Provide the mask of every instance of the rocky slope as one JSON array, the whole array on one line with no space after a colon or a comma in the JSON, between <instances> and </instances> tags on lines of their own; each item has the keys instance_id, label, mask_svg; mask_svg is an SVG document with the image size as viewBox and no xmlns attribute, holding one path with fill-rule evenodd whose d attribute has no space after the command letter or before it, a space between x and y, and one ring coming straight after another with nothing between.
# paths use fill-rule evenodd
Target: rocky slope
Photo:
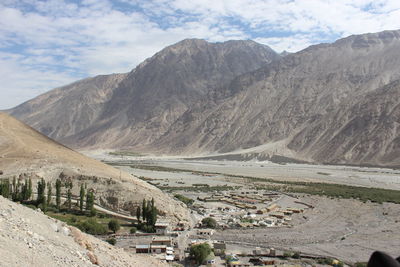
<instances>
[{"instance_id":1,"label":"rocky slope","mask_svg":"<svg viewBox=\"0 0 400 267\"><path fill-rule=\"evenodd\" d=\"M78 132L82 131L94 121L96 121L105 103L109 101L112 95L113 91L126 76L126 74L113 74L111 75L104 75L85 79L50 91L18 106L12 113L13 116L19 118L44 134L55 139L61 139L62 137L72 135Z\"/></svg>"},{"instance_id":2,"label":"rocky slope","mask_svg":"<svg viewBox=\"0 0 400 267\"><path fill-rule=\"evenodd\" d=\"M94 188L97 203L107 208L115 210L124 210L129 211L140 205L142 200L154 198L157 206L164 214L173 220L186 220L187 210L178 202L168 197L158 189L139 179L105 164L89 158L57 143L6 114L0 112L0 169L3 173L0 178L17 176L21 178L30 177L36 179L42 177L54 183L57 178L74 182L73 194L79 196L79 188L81 183L86 183L89 188Z\"/></svg>"},{"instance_id":3,"label":"rocky slope","mask_svg":"<svg viewBox=\"0 0 400 267\"><path fill-rule=\"evenodd\" d=\"M258 70L241 76L225 88L233 93L220 104L206 110L198 109L175 123L164 137L155 144L167 148L181 148L182 152L200 151L216 151L225 152L243 148L251 148L271 144L263 153L270 154L280 154L311 161L338 163L393 165L400 165L399 138L397 113L400 94L397 81L400 77L400 53L400 30L381 33L347 37L332 44L324 44L310 47L300 52L289 55Z\"/></svg>"},{"instance_id":4,"label":"rocky slope","mask_svg":"<svg viewBox=\"0 0 400 267\"><path fill-rule=\"evenodd\" d=\"M280 57L268 47L251 41L230 41L222 43L209 43L203 40L195 39L188 39L166 48L161 51L141 64L128 74L104 76L83 80L62 88L57 89L13 109L10 113L48 136L75 148L88 147L118 147L150 144L165 133L174 122L190 110L192 106L198 105L202 102L214 102L221 98L219 88L228 83L236 76L256 69Z\"/></svg>"},{"instance_id":5,"label":"rocky slope","mask_svg":"<svg viewBox=\"0 0 400 267\"><path fill-rule=\"evenodd\" d=\"M276 154L315 162L384 165L400 165L399 139L397 118L399 93L397 82L400 78L400 31L386 31L378 33L351 36L332 43L312 46L302 51L280 57L266 47L247 41L240 41L212 44L199 40L186 40L165 49L140 65L120 81L107 101L102 104L101 112L83 128L72 132L59 133L56 137L65 144L88 148L129 148L137 150L177 154L199 154L222 153L240 150L249 153L254 150L266 157ZM9 111L43 132L50 126L46 121L47 114L37 108L39 116L32 121L26 113L20 112L21 106ZM79 120L69 120L71 124L82 125ZM54 107L53 112L57 114L62 112ZM71 114L66 113L63 117L72 118ZM52 127L60 128L56 123Z\"/></svg>"},{"instance_id":6,"label":"rocky slope","mask_svg":"<svg viewBox=\"0 0 400 267\"><path fill-rule=\"evenodd\" d=\"M36 266L111 266L109 267L126 266L169 266L168 264L164 264L149 256L130 254L122 249L116 248L98 239L83 233L74 227L70 227L59 221L51 218L42 213L12 202L0 196L0 246L1 266L13 266L17 267Z\"/></svg>"}]
</instances>

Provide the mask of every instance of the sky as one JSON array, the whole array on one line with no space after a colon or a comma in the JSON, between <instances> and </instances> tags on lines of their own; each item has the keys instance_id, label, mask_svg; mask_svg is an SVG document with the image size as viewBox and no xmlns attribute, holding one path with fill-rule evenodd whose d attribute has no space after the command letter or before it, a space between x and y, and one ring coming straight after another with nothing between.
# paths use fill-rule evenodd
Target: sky
<instances>
[{"instance_id":1,"label":"sky","mask_svg":"<svg viewBox=\"0 0 400 267\"><path fill-rule=\"evenodd\" d=\"M32 0L0 0L0 110L10 108L49 90L83 78L104 74L128 72L141 62L166 46L187 38L202 38L214 43L234 39L250 39L269 46L277 52L287 51L295 52L314 44L329 42L354 34L400 29L400 0L394 0L152 0L50 0L46 1Z\"/></svg>"}]
</instances>

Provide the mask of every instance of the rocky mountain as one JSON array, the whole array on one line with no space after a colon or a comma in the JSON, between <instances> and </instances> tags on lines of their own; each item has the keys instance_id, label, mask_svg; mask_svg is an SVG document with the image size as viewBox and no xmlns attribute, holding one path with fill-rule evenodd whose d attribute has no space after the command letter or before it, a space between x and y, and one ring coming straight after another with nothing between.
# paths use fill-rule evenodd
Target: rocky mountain
<instances>
[{"instance_id":1,"label":"rocky mountain","mask_svg":"<svg viewBox=\"0 0 400 267\"><path fill-rule=\"evenodd\" d=\"M110 75L86 79L64 87L56 89L23 104L10 111L11 115L15 116L46 135L72 147L116 147L131 146L141 144L149 144L164 134L172 124L193 106L203 102L216 101L220 98L218 88L229 83L236 76L256 69L280 57L268 47L251 41L230 41L222 43L209 43L203 40L195 39L188 39L166 48L145 61L128 74Z\"/></svg>"},{"instance_id":2,"label":"rocky mountain","mask_svg":"<svg viewBox=\"0 0 400 267\"><path fill-rule=\"evenodd\" d=\"M185 151L211 151L227 152L247 148L253 148L265 154L278 154L310 161L337 163L393 165L400 165L400 151L396 149L399 143L398 120L395 115L398 111L398 98L400 91L396 90L400 67L400 31L389 31L380 33L352 36L339 40L332 44L321 44L287 56L255 71L238 77L225 88L233 93L220 104L206 111L200 110L192 112L197 115L189 122L182 119L181 123L185 128L176 123L162 139L157 140L156 145L174 148L178 147Z\"/></svg>"},{"instance_id":3,"label":"rocky mountain","mask_svg":"<svg viewBox=\"0 0 400 267\"><path fill-rule=\"evenodd\" d=\"M71 129L80 125L85 126L66 134L60 131L57 136L51 133L63 125L44 123L49 115L37 108L38 117L32 120L27 113L21 112L21 106L8 111L43 132L52 127L48 134L68 145L90 148L128 148L136 150L189 155L220 153L256 153L267 157L278 155L309 161L334 163L388 165L400 165L398 108L400 71L400 31L386 31L378 33L351 36L329 44L315 45L296 53L279 56L268 48L250 41L235 41L213 44L200 40L186 40L163 50L141 64L119 82L108 99L103 102L95 118L86 125L71 119L72 115L64 112L63 116L69 119ZM62 113L56 108L50 108L56 114Z\"/></svg>"},{"instance_id":4,"label":"rocky mountain","mask_svg":"<svg viewBox=\"0 0 400 267\"><path fill-rule=\"evenodd\" d=\"M143 181L124 172L85 156L57 143L6 114L0 112L0 178L11 178L15 176L21 179L33 176L33 181L42 178L55 184L55 179L73 182L74 186L72 192L75 196L79 196L80 184L84 183L95 192L97 204L109 209L130 211L141 204L142 200L154 198L156 204L165 216L169 217L173 220L186 220L187 212L182 204L170 198L158 189Z\"/></svg>"},{"instance_id":5,"label":"rocky mountain","mask_svg":"<svg viewBox=\"0 0 400 267\"><path fill-rule=\"evenodd\" d=\"M0 244L1 266L13 266L17 267L34 266L87 266L122 267L153 266L157 267L170 266L166 263L163 263L148 255L133 254L128 252L121 248L117 248L92 236L83 233L74 227L71 227L62 222L47 216L40 211L34 210L10 201L0 196Z\"/></svg>"},{"instance_id":6,"label":"rocky mountain","mask_svg":"<svg viewBox=\"0 0 400 267\"><path fill-rule=\"evenodd\" d=\"M97 120L99 115L102 111L103 107L111 98L113 91L126 76L126 74L113 74L111 75L104 75L85 79L50 91L18 106L17 108L12 110L12 115L22 120L49 137L60 140L65 136L69 136L84 130L88 125Z\"/></svg>"}]
</instances>

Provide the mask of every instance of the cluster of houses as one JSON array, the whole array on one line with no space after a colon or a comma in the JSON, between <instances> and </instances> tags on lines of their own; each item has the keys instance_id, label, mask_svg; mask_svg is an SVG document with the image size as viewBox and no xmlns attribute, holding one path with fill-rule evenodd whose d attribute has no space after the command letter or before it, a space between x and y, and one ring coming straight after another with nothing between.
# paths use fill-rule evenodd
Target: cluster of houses
<instances>
[{"instance_id":1,"label":"cluster of houses","mask_svg":"<svg viewBox=\"0 0 400 267\"><path fill-rule=\"evenodd\" d=\"M171 262L175 260L181 260L180 256L179 249L177 249L177 244L171 236L167 236L170 232L170 226L168 222L164 222L160 221L155 224L156 235L152 237L151 242L146 244L137 244L135 247L136 253L156 254L161 256L161 258L168 262Z\"/></svg>"},{"instance_id":2,"label":"cluster of houses","mask_svg":"<svg viewBox=\"0 0 400 267\"><path fill-rule=\"evenodd\" d=\"M244 191L242 192L219 193L204 197L198 197L198 200L206 202L223 202L230 205L234 206L240 209L257 209L257 204L263 204L267 203L271 201L279 195L275 193L267 193L261 194L256 191Z\"/></svg>"},{"instance_id":3,"label":"cluster of houses","mask_svg":"<svg viewBox=\"0 0 400 267\"><path fill-rule=\"evenodd\" d=\"M174 246L173 241L170 237L164 236L154 236L152 239L150 244L140 244L135 246L136 252L137 253L143 253L158 254L162 255L167 262L171 262L175 260L179 260L179 255L174 253Z\"/></svg>"}]
</instances>

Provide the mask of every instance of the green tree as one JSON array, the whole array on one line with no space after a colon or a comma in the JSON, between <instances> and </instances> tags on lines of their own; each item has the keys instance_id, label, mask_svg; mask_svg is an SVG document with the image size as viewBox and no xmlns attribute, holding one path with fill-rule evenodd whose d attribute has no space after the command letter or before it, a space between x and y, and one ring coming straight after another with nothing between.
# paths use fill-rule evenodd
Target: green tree
<instances>
[{"instance_id":1,"label":"green tree","mask_svg":"<svg viewBox=\"0 0 400 267\"><path fill-rule=\"evenodd\" d=\"M147 215L146 213L147 209L146 205L146 201L147 200L143 199L142 204L142 218L144 223L146 220L146 215Z\"/></svg>"},{"instance_id":2,"label":"green tree","mask_svg":"<svg viewBox=\"0 0 400 267\"><path fill-rule=\"evenodd\" d=\"M85 193L84 185L82 183L81 185L80 194L80 198L79 203L80 211L83 211L84 205L83 207L84 203Z\"/></svg>"},{"instance_id":3,"label":"green tree","mask_svg":"<svg viewBox=\"0 0 400 267\"><path fill-rule=\"evenodd\" d=\"M28 200L32 197L33 189L32 184L32 180L33 179L29 178L28 183L27 198L26 200Z\"/></svg>"},{"instance_id":4,"label":"green tree","mask_svg":"<svg viewBox=\"0 0 400 267\"><path fill-rule=\"evenodd\" d=\"M139 205L136 210L136 216L139 223L141 220L141 210Z\"/></svg>"},{"instance_id":5,"label":"green tree","mask_svg":"<svg viewBox=\"0 0 400 267\"><path fill-rule=\"evenodd\" d=\"M199 244L191 246L190 251L190 256L195 260L197 264L202 264L207 257L211 252L211 248L208 243L201 243L203 244Z\"/></svg>"},{"instance_id":6,"label":"green tree","mask_svg":"<svg viewBox=\"0 0 400 267\"><path fill-rule=\"evenodd\" d=\"M56 182L56 205L58 210L60 210L61 202L61 188L62 184L60 179L57 179Z\"/></svg>"},{"instance_id":7,"label":"green tree","mask_svg":"<svg viewBox=\"0 0 400 267\"><path fill-rule=\"evenodd\" d=\"M47 187L48 188L47 193L47 206L50 206L51 205L52 195L52 186L50 182L48 182Z\"/></svg>"},{"instance_id":8,"label":"green tree","mask_svg":"<svg viewBox=\"0 0 400 267\"><path fill-rule=\"evenodd\" d=\"M31 179L25 179L25 183L22 186L21 191L21 195L20 199L23 201L25 201L29 200L31 195L32 190L31 186L32 187Z\"/></svg>"},{"instance_id":9,"label":"green tree","mask_svg":"<svg viewBox=\"0 0 400 267\"><path fill-rule=\"evenodd\" d=\"M9 179L4 179L6 180L1 181L1 195L5 198L9 198L10 196L10 184Z\"/></svg>"},{"instance_id":10,"label":"green tree","mask_svg":"<svg viewBox=\"0 0 400 267\"><path fill-rule=\"evenodd\" d=\"M109 238L105 240L107 241L105 242L107 242L112 245L115 245L117 242L118 241L114 238Z\"/></svg>"},{"instance_id":11,"label":"green tree","mask_svg":"<svg viewBox=\"0 0 400 267\"><path fill-rule=\"evenodd\" d=\"M38 181L37 188L37 198L36 205L38 206L45 203L46 198L45 193L46 184L43 178L42 179Z\"/></svg>"},{"instance_id":12,"label":"green tree","mask_svg":"<svg viewBox=\"0 0 400 267\"><path fill-rule=\"evenodd\" d=\"M208 217L203 219L202 220L202 225L208 228L215 228L217 227L217 223L215 219L210 217Z\"/></svg>"},{"instance_id":13,"label":"green tree","mask_svg":"<svg viewBox=\"0 0 400 267\"><path fill-rule=\"evenodd\" d=\"M146 210L146 223L149 225L151 225L151 201L149 200L147 201Z\"/></svg>"},{"instance_id":14,"label":"green tree","mask_svg":"<svg viewBox=\"0 0 400 267\"><path fill-rule=\"evenodd\" d=\"M119 220L113 219L111 219L108 224L108 228L115 233L120 229L120 225L118 221Z\"/></svg>"},{"instance_id":15,"label":"green tree","mask_svg":"<svg viewBox=\"0 0 400 267\"><path fill-rule=\"evenodd\" d=\"M16 177L14 176L13 178L11 192L11 197L14 202L16 199L16 190L17 192L16 187Z\"/></svg>"},{"instance_id":16,"label":"green tree","mask_svg":"<svg viewBox=\"0 0 400 267\"><path fill-rule=\"evenodd\" d=\"M95 200L93 191L91 191L86 194L87 195L86 200L86 211L88 211L92 214L95 215L94 204L94 200Z\"/></svg>"},{"instance_id":17,"label":"green tree","mask_svg":"<svg viewBox=\"0 0 400 267\"><path fill-rule=\"evenodd\" d=\"M70 184L66 186L68 187L67 194L67 202L66 200L67 207L70 211L72 207L72 186L73 186L71 182Z\"/></svg>"},{"instance_id":18,"label":"green tree","mask_svg":"<svg viewBox=\"0 0 400 267\"><path fill-rule=\"evenodd\" d=\"M158 212L155 206L154 199L153 197L150 203L147 204L150 204L148 208L147 215L147 224L151 226L154 226L156 224L157 218L157 214Z\"/></svg>"}]
</instances>

